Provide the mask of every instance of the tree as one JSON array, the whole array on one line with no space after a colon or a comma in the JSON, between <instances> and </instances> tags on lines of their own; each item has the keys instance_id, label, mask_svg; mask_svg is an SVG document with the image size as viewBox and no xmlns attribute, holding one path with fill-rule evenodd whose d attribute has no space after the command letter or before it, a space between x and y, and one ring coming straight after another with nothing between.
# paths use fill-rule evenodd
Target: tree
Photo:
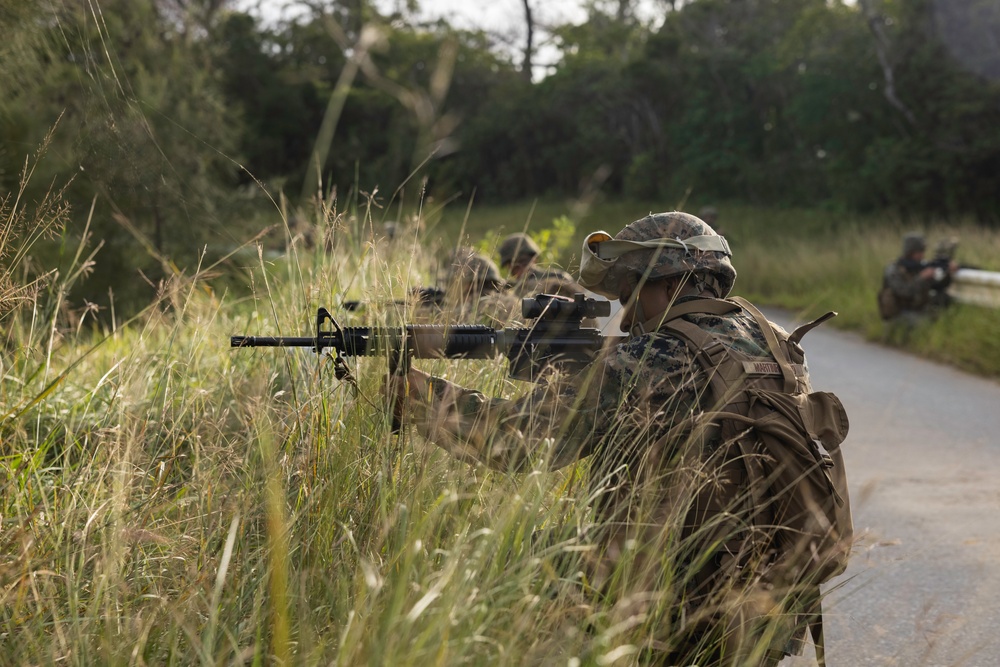
<instances>
[{"instance_id":1,"label":"tree","mask_svg":"<svg viewBox=\"0 0 1000 667\"><path fill-rule=\"evenodd\" d=\"M203 66L210 55L205 41L182 33L153 0L106 0L99 5L56 1L33 6L20 26L26 47L18 52L18 61L35 70L38 76L18 80L7 91L1 112L7 126L22 126L25 142L41 135L61 119L46 166L54 173L77 174L68 195L80 217L86 215L93 200L97 204L93 233L109 240L98 259L98 268L87 287L101 295L113 284L118 294L142 282L122 279L140 266L152 277L195 260L207 229L222 229L217 217L226 200L225 188L231 184L233 139L240 126L228 115L210 71ZM143 239L157 259L146 257L114 219L121 221ZM38 173L33 187L44 189L49 185Z\"/></svg>"},{"instance_id":2,"label":"tree","mask_svg":"<svg viewBox=\"0 0 1000 667\"><path fill-rule=\"evenodd\" d=\"M526 33L526 37L521 70L523 78L530 83L533 77L533 68L534 40L535 24L530 0L522 0L524 11Z\"/></svg>"}]
</instances>

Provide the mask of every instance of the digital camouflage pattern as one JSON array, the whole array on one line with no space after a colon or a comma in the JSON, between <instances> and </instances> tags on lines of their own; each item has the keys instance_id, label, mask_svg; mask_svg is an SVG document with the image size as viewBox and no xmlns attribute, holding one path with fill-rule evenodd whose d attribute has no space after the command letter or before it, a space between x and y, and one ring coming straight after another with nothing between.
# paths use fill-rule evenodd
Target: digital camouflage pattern
<instances>
[{"instance_id":1,"label":"digital camouflage pattern","mask_svg":"<svg viewBox=\"0 0 1000 667\"><path fill-rule=\"evenodd\" d=\"M652 215L632 223L613 238L603 232L592 233L583 247L593 262L580 270L595 291L613 295L626 277L634 290L638 280L684 276L679 298L626 341L601 352L585 371L568 377L556 371L528 395L512 400L496 398L432 377L413 413L419 432L458 458L505 471L522 471L540 466L560 468L587 458L587 504L594 522L576 539L575 562L554 564L567 578L577 571L602 600L613 602L610 623L640 621L634 640L656 664L744 665L775 666L785 654L799 654L807 625L818 631L820 584L844 570L853 531L840 446L848 427L846 413L835 395L811 390L806 362L797 338L833 313L801 327L792 339L746 301L712 298L729 293L735 278L727 243L698 218L677 212ZM821 631L816 632L817 658L823 665Z\"/></svg>"},{"instance_id":2,"label":"digital camouflage pattern","mask_svg":"<svg viewBox=\"0 0 1000 667\"><path fill-rule=\"evenodd\" d=\"M439 316L445 322L477 323L495 327L513 326L520 323L521 300L509 290L510 286L502 277L499 269L492 260L469 248L458 248L447 258L446 275L447 286L443 305Z\"/></svg>"},{"instance_id":3,"label":"digital camouflage pattern","mask_svg":"<svg viewBox=\"0 0 1000 667\"><path fill-rule=\"evenodd\" d=\"M583 284L602 294L617 294L620 280L628 275L633 280L644 277L649 280L690 274L701 287L710 291L716 296L722 298L728 295L736 279L736 272L727 254L722 252L704 251L694 248L683 249L673 248L651 248L627 253L618 258L604 276L600 285ZM701 236L718 236L712 228L696 216L681 212L669 212L651 215L631 223L614 236L614 240L635 241L652 241L663 239L680 241Z\"/></svg>"},{"instance_id":4,"label":"digital camouflage pattern","mask_svg":"<svg viewBox=\"0 0 1000 667\"><path fill-rule=\"evenodd\" d=\"M587 291L575 281L571 274L558 268L545 268L531 265L513 284L513 291L522 296L533 296L539 293L557 294L570 297L577 293L583 293Z\"/></svg>"},{"instance_id":5,"label":"digital camouflage pattern","mask_svg":"<svg viewBox=\"0 0 1000 667\"><path fill-rule=\"evenodd\" d=\"M548 457L547 464L554 470L601 449L603 458L616 458L621 449L597 446L606 440L622 439L623 443L654 440L665 433L677 419L683 419L699 408L706 383L705 375L684 343L672 336L655 332L632 338L604 352L592 365L586 381L560 382L558 375L523 398L514 400L491 398L441 379L434 379L435 400L420 407L416 423L421 434L464 460L479 462L497 470L519 470L540 457ZM712 334L725 346L754 357L770 358L765 338L753 318L742 311L722 316L695 313L683 316ZM563 434L551 443L551 451L543 451L542 445L556 434Z\"/></svg>"},{"instance_id":6,"label":"digital camouflage pattern","mask_svg":"<svg viewBox=\"0 0 1000 667\"><path fill-rule=\"evenodd\" d=\"M617 581L617 612L625 618L651 613L650 605L669 610L661 627L652 629L651 646L689 636L691 645L661 644L664 654L686 660L697 653L697 643L720 626L712 611L728 604L736 580L756 575L738 569L735 555L745 548L738 520L719 519L710 530L678 547L677 539L699 488L706 484L740 483L730 469L718 464L718 441L663 437L697 413L710 409L707 375L686 343L664 332L654 332L633 337L603 353L585 373L569 378L556 374L525 397L511 400L490 397L439 378L432 379L431 399L415 407L415 420L419 433L461 460L505 471L522 471L542 464L556 470L589 456L588 477L594 512L594 527L588 538L596 549L579 566L598 590L609 584L616 568L626 556L632 564L628 583ZM683 316L727 348L766 362L774 362L761 328L749 313L739 309L725 315L694 313ZM664 586L663 554L675 549L677 583ZM783 649L790 636L785 634L778 641Z\"/></svg>"},{"instance_id":7,"label":"digital camouflage pattern","mask_svg":"<svg viewBox=\"0 0 1000 667\"><path fill-rule=\"evenodd\" d=\"M929 305L933 279L920 276L920 274L926 266L924 262L903 256L886 267L884 272L883 289L889 291L894 299L897 311L896 316L906 312L913 313L923 311Z\"/></svg>"}]
</instances>

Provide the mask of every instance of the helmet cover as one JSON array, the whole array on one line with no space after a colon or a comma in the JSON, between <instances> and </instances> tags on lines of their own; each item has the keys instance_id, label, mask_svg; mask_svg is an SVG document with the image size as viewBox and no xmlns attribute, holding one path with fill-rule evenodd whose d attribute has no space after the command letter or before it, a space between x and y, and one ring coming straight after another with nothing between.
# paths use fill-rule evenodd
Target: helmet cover
<instances>
[{"instance_id":1,"label":"helmet cover","mask_svg":"<svg viewBox=\"0 0 1000 667\"><path fill-rule=\"evenodd\" d=\"M730 260L731 254L728 243L707 224L696 216L680 212L670 212L650 215L627 225L613 239L605 232L592 233L584 242L580 284L609 298L618 298L621 278L631 274L641 279L652 280L690 274L703 281L705 286L721 298L729 294L736 278L736 272Z\"/></svg>"}]
</instances>

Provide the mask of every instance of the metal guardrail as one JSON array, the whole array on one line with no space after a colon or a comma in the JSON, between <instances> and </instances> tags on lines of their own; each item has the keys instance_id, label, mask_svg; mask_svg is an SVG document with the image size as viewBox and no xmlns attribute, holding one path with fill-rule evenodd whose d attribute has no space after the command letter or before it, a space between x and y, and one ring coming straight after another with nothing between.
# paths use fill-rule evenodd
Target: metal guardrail
<instances>
[{"instance_id":1,"label":"metal guardrail","mask_svg":"<svg viewBox=\"0 0 1000 667\"><path fill-rule=\"evenodd\" d=\"M1000 272L994 272L971 269L960 269L954 276L948 290L949 293L957 302L992 308L1000 308Z\"/></svg>"},{"instance_id":2,"label":"metal guardrail","mask_svg":"<svg viewBox=\"0 0 1000 667\"><path fill-rule=\"evenodd\" d=\"M948 290L949 295L956 301L960 303L992 308L1000 308L1000 272L994 272L972 269L960 269L954 276ZM621 307L617 300L611 300L612 312L610 316L605 318L599 318L599 326L605 335L616 335L620 334L618 324ZM591 297L602 298L595 294L587 293Z\"/></svg>"}]
</instances>

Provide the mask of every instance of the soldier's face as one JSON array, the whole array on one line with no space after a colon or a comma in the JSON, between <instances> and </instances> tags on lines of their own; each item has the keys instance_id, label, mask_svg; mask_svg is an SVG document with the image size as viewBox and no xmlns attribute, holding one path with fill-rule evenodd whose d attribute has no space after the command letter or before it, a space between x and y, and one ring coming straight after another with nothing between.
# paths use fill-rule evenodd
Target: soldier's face
<instances>
[{"instance_id":1,"label":"soldier's face","mask_svg":"<svg viewBox=\"0 0 1000 667\"><path fill-rule=\"evenodd\" d=\"M643 283L637 294L634 286L626 277L619 282L619 300L623 308L620 327L623 332L629 332L635 324L662 316L670 307L682 282L675 279L658 280Z\"/></svg>"},{"instance_id":2,"label":"soldier's face","mask_svg":"<svg viewBox=\"0 0 1000 667\"><path fill-rule=\"evenodd\" d=\"M622 307L627 307L633 292L633 287L631 283L628 279L624 277L620 279L618 288L619 294L619 301Z\"/></svg>"}]
</instances>

